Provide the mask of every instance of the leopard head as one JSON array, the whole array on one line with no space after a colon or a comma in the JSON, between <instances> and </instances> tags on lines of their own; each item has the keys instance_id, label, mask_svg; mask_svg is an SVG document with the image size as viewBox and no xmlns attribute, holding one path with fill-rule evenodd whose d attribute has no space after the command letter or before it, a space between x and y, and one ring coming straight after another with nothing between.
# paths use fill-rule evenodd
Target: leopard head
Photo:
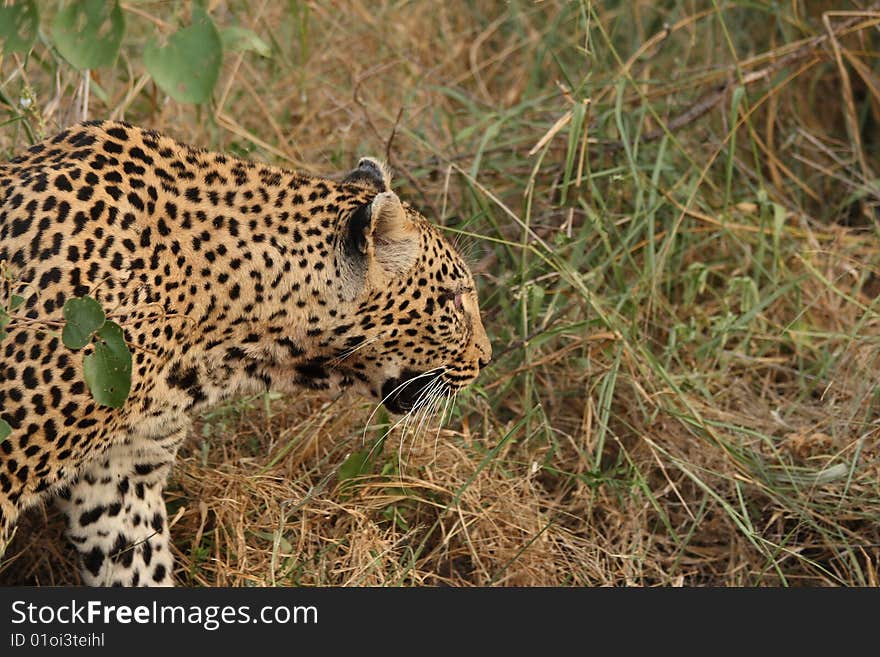
<instances>
[{"instance_id":1,"label":"leopard head","mask_svg":"<svg viewBox=\"0 0 880 657\"><path fill-rule=\"evenodd\" d=\"M342 182L369 192L370 201L354 209L341 224L337 247L337 262L342 263L340 280L344 297L352 304L355 323L348 320L336 329L341 357L361 372L360 378L370 394L381 399L390 412L403 413L417 408L442 395L455 392L472 382L491 359L492 349L481 319L475 282L464 259L435 226L391 191L387 169L375 159L365 157Z\"/></svg>"}]
</instances>

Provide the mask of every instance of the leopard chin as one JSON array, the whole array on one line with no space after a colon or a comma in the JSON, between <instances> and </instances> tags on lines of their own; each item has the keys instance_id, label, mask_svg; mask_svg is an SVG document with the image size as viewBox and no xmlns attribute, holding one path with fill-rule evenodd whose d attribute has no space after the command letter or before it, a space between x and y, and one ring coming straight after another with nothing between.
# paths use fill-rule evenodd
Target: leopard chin
<instances>
[{"instance_id":1,"label":"leopard chin","mask_svg":"<svg viewBox=\"0 0 880 657\"><path fill-rule=\"evenodd\" d=\"M410 370L404 370L399 377L388 378L382 385L381 392L384 405L388 411L397 414L404 414L412 410L423 400L429 397L428 389L435 385L438 391L443 385L436 386L443 370L438 369L421 372Z\"/></svg>"}]
</instances>

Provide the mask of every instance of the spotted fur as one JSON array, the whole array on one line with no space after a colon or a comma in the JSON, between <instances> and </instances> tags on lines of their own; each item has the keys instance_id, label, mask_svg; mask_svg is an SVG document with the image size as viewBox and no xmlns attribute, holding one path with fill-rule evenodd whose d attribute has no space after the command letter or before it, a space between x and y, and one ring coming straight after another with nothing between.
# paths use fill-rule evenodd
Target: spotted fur
<instances>
[{"instance_id":1,"label":"spotted fur","mask_svg":"<svg viewBox=\"0 0 880 657\"><path fill-rule=\"evenodd\" d=\"M368 157L338 183L185 146L159 134L122 123L93 121L62 132L0 166L0 263L6 263L15 293L26 298L0 347L0 415L13 429L0 446L0 530L5 536L22 511L55 493L68 518L68 536L81 555L83 579L89 584L169 585L173 568L162 489L178 448L188 431L192 414L235 395L272 390L357 388L397 412L408 411L430 389L457 390L473 380L492 355L481 321L470 271L456 252L427 220L396 197L383 165ZM82 379L82 359L90 348L74 353L62 345L57 330L67 298L93 295L123 329L133 355L132 392L121 410L96 405Z\"/></svg>"}]
</instances>

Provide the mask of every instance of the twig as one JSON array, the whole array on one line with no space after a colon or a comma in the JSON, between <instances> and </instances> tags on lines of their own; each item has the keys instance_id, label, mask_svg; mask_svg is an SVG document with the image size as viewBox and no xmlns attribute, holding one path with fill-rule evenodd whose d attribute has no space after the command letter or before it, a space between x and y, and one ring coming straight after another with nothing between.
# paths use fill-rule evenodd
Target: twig
<instances>
[{"instance_id":1,"label":"twig","mask_svg":"<svg viewBox=\"0 0 880 657\"><path fill-rule=\"evenodd\" d=\"M841 12L827 12L823 15L828 33L807 39L790 52L765 67L743 76L742 83L748 85L767 79L780 70L798 61L814 55L816 50L828 42L835 46L836 39L863 22L866 16L873 15L880 9L880 2L876 2L868 9L862 11L833 30L827 22L827 15L841 15ZM641 142L651 142L692 123L716 108L732 91L740 82L732 76L728 81L703 96L681 113L669 120L665 126L645 133L641 138ZM547 136L552 137L571 120L572 111L568 110L538 144L544 145ZM624 148L623 141L596 141L601 150L615 152ZM667 32L670 28L666 27L646 43L652 44L661 43L667 36ZM767 53L740 64L744 66L767 59ZM628 70L634 61L634 56L626 64L623 70ZM540 147L536 146L530 153L536 152ZM643 46L638 53L647 49Z\"/></svg>"},{"instance_id":2,"label":"twig","mask_svg":"<svg viewBox=\"0 0 880 657\"><path fill-rule=\"evenodd\" d=\"M391 159L392 146L394 138L395 138L397 129L404 112L404 107L402 104L392 125L392 129L387 141L385 152L385 160L390 163Z\"/></svg>"},{"instance_id":3,"label":"twig","mask_svg":"<svg viewBox=\"0 0 880 657\"><path fill-rule=\"evenodd\" d=\"M857 17L844 23L835 30L829 29L829 33L808 40L798 48L767 66L744 76L742 82L747 85L762 80L770 78L773 74L795 62L810 56L817 49L832 37L836 37L855 25L866 15L862 13ZM695 121L713 109L727 97L737 84L737 80L733 77L721 87L703 97L694 105L681 114L669 121L667 125L670 131L676 130ZM656 129L642 136L642 141L653 141L662 137L667 132L662 129ZM618 142L613 145L615 150L623 148L622 142ZM880 7L880 3L875 3L871 11Z\"/></svg>"},{"instance_id":4,"label":"twig","mask_svg":"<svg viewBox=\"0 0 880 657\"><path fill-rule=\"evenodd\" d=\"M398 63L396 60L375 66L358 76L355 85L352 96L355 103L359 106L369 128L379 140L383 140L382 134L373 121L366 103L360 95L361 86L365 80L373 76L382 70ZM417 180L406 167L399 165L392 156L391 145L403 107L401 107L389 138L386 142L386 160L393 169L403 174L416 190L421 197L425 205L433 216L439 216L436 209L428 196Z\"/></svg>"}]
</instances>

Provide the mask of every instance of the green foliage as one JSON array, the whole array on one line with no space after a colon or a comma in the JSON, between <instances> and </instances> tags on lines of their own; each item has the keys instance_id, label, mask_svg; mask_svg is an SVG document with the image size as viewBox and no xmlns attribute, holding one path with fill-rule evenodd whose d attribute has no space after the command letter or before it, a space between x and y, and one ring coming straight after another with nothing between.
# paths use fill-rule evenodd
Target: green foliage
<instances>
[{"instance_id":1,"label":"green foliage","mask_svg":"<svg viewBox=\"0 0 880 657\"><path fill-rule=\"evenodd\" d=\"M165 45L160 45L160 37L155 37L147 43L143 56L143 65L159 87L177 101L185 103L204 103L210 99L220 73L224 49L239 52L251 51L268 58L271 54L271 46L250 29L233 25L219 31L202 5L193 4L191 11L191 24L172 33ZM90 70L114 65L126 32L125 12L117 0L110 2L99 0L71 0L62 7L52 20L49 34L52 44L66 61L79 70ZM40 9L37 2L24 0L7 7L0 6L0 40L4 53L28 53L35 43L40 25Z\"/></svg>"},{"instance_id":2,"label":"green foliage","mask_svg":"<svg viewBox=\"0 0 880 657\"><path fill-rule=\"evenodd\" d=\"M98 302L88 296L69 299L64 305L63 314L66 321L62 333L62 341L68 348L79 350L92 342L94 351L84 357L84 373L85 379L94 398L100 404L115 408L121 407L127 398L131 388L132 358L120 326L114 322L106 319L106 315Z\"/></svg>"},{"instance_id":3,"label":"green foliage","mask_svg":"<svg viewBox=\"0 0 880 657\"><path fill-rule=\"evenodd\" d=\"M160 47L155 40L149 43L144 52L144 64L158 85L173 98L181 102L202 103L208 100L219 75L222 58L222 44L219 33L207 13L199 7L192 7L192 24L175 32L164 47Z\"/></svg>"},{"instance_id":4,"label":"green foliage","mask_svg":"<svg viewBox=\"0 0 880 657\"><path fill-rule=\"evenodd\" d=\"M4 420L0 419L0 440L5 439L11 432L11 428L9 424Z\"/></svg>"},{"instance_id":5,"label":"green foliage","mask_svg":"<svg viewBox=\"0 0 880 657\"><path fill-rule=\"evenodd\" d=\"M238 26L231 26L219 30L222 45L224 50L239 52L253 51L263 57L269 57L271 54L271 47L252 30Z\"/></svg>"},{"instance_id":6,"label":"green foliage","mask_svg":"<svg viewBox=\"0 0 880 657\"><path fill-rule=\"evenodd\" d=\"M100 329L95 332L94 352L84 358L84 376L93 396L98 403L115 408L122 407L129 394L131 384L132 362L131 354L125 342L122 330L115 322L106 321Z\"/></svg>"},{"instance_id":7,"label":"green foliage","mask_svg":"<svg viewBox=\"0 0 880 657\"><path fill-rule=\"evenodd\" d=\"M0 308L0 341L6 338L9 334L5 331L5 327L10 323L11 319L8 313L4 308Z\"/></svg>"},{"instance_id":8,"label":"green foliage","mask_svg":"<svg viewBox=\"0 0 880 657\"><path fill-rule=\"evenodd\" d=\"M4 329L11 323L12 319L10 313L18 308L23 303L24 299L19 295L15 294L11 294L9 298L8 307L4 308L0 305L0 342L9 335Z\"/></svg>"},{"instance_id":9,"label":"green foliage","mask_svg":"<svg viewBox=\"0 0 880 657\"><path fill-rule=\"evenodd\" d=\"M64 58L75 67L81 70L97 68L112 65L118 53L125 29L125 19L118 2L108 3L103 0L77 0L69 4L57 14L52 24L52 35L55 45Z\"/></svg>"},{"instance_id":10,"label":"green foliage","mask_svg":"<svg viewBox=\"0 0 880 657\"><path fill-rule=\"evenodd\" d=\"M74 350L82 349L91 341L93 333L102 327L105 322L105 314L99 303L90 297L70 298L64 305L63 312L66 323L62 332L62 340L65 346Z\"/></svg>"},{"instance_id":11,"label":"green foliage","mask_svg":"<svg viewBox=\"0 0 880 657\"><path fill-rule=\"evenodd\" d=\"M337 477L343 497L347 496L349 487L355 479L369 474L374 471L376 465L384 450L384 445L389 434L389 424L387 411L383 408L378 415L377 429L380 433L378 439L373 443L366 446L359 450L348 455L338 468Z\"/></svg>"},{"instance_id":12,"label":"green foliage","mask_svg":"<svg viewBox=\"0 0 880 657\"><path fill-rule=\"evenodd\" d=\"M372 467L373 461L372 455L375 449L374 447L370 446L362 449L349 455L340 466L338 472L338 479L340 483L348 480L353 479L368 473Z\"/></svg>"},{"instance_id":13,"label":"green foliage","mask_svg":"<svg viewBox=\"0 0 880 657\"><path fill-rule=\"evenodd\" d=\"M0 39L3 43L3 54L17 53L27 53L35 41L39 25L39 16L36 4L33 0L24 0L13 5L4 7L0 6Z\"/></svg>"}]
</instances>

